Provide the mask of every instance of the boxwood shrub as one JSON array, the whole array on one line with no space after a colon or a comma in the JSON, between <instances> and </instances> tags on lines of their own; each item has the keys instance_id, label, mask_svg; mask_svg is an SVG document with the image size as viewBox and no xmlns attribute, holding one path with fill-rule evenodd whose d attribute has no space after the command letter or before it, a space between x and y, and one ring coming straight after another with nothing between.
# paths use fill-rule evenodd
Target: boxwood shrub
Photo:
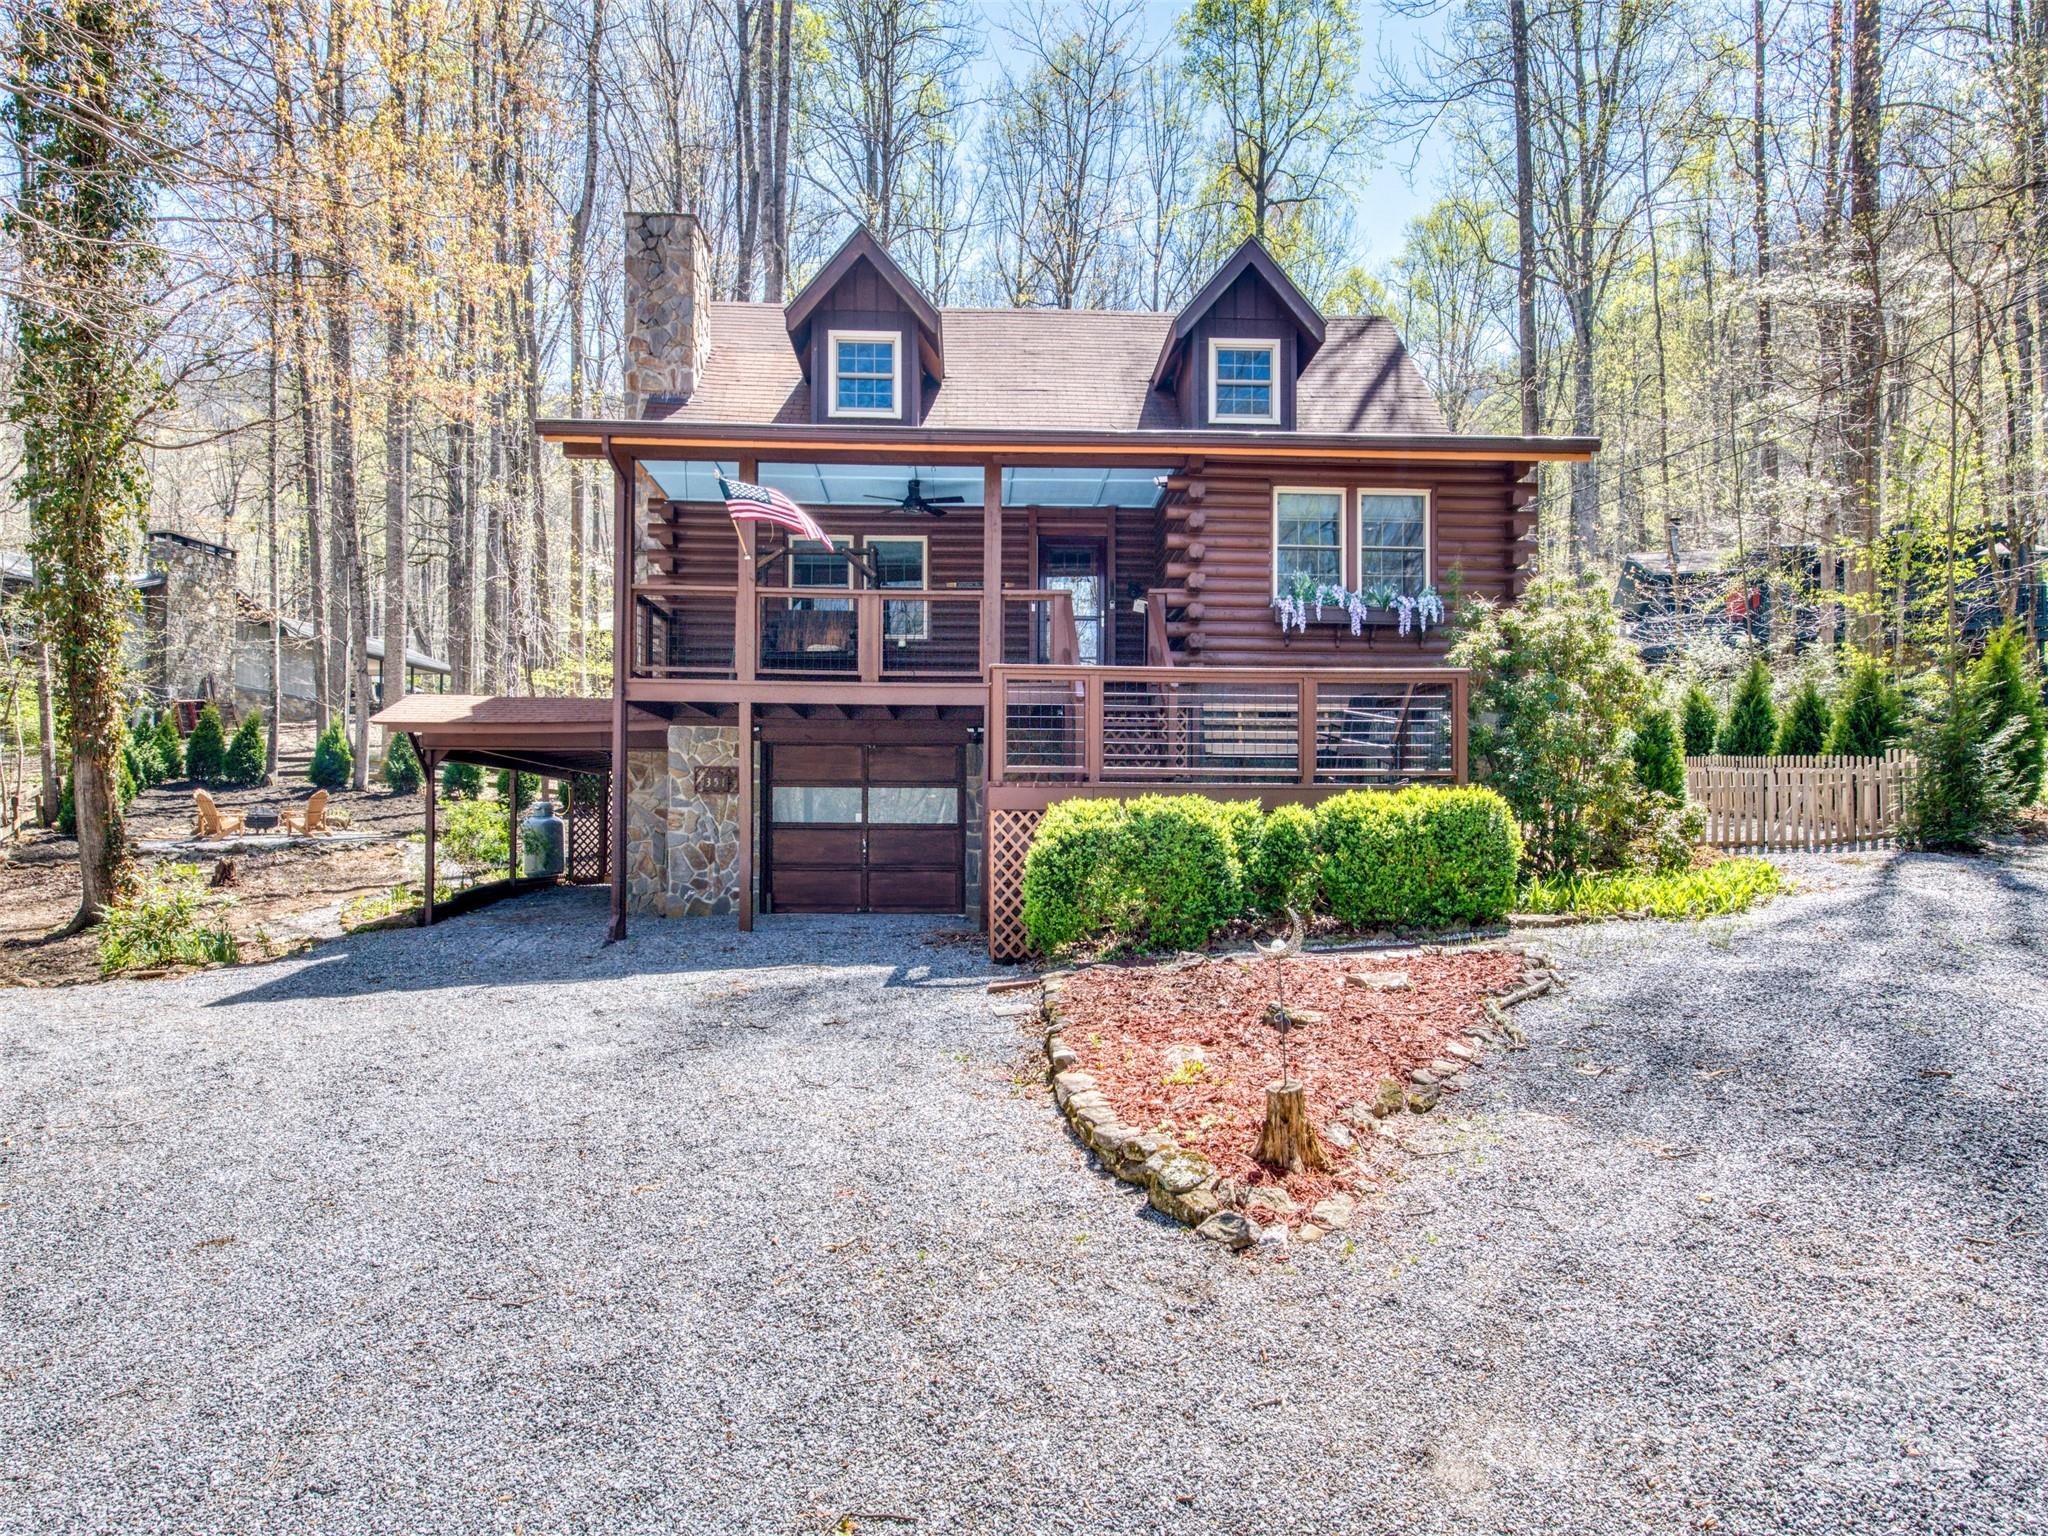
<instances>
[{"instance_id":1,"label":"boxwood shrub","mask_svg":"<svg viewBox=\"0 0 2048 1536\"><path fill-rule=\"evenodd\" d=\"M1112 846L1126 816L1124 802L1107 799L1074 798L1054 803L1041 819L1026 859L1022 888L1023 902L1022 922L1035 950L1055 953L1104 931L1111 923L1113 893Z\"/></svg>"},{"instance_id":2,"label":"boxwood shrub","mask_svg":"<svg viewBox=\"0 0 2048 1536\"><path fill-rule=\"evenodd\" d=\"M1198 795L1169 796L1147 795L1128 802L1125 816L1111 844L1111 863L1119 901L1115 922L1120 933L1145 948L1176 949L1200 946L1242 910L1241 868L1233 846L1231 819L1223 804Z\"/></svg>"},{"instance_id":3,"label":"boxwood shrub","mask_svg":"<svg viewBox=\"0 0 2048 1536\"><path fill-rule=\"evenodd\" d=\"M1424 926L1495 921L1511 909L1522 850L1520 833L1505 801L1490 789L1413 787L1395 792L1351 791L1321 803L1315 814L1317 875L1328 911L1347 927Z\"/></svg>"},{"instance_id":4,"label":"boxwood shrub","mask_svg":"<svg viewBox=\"0 0 2048 1536\"><path fill-rule=\"evenodd\" d=\"M1290 905L1304 911L1314 907L1317 899L1315 817L1309 807L1284 803L1262 818L1259 833L1248 854L1243 855L1245 896L1250 906L1261 915L1274 916Z\"/></svg>"}]
</instances>

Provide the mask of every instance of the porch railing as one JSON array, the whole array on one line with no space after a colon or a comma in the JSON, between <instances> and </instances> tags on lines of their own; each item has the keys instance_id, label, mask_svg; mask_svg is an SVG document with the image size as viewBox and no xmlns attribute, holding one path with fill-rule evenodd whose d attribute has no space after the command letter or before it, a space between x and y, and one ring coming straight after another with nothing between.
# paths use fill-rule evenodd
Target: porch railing
<instances>
[{"instance_id":1,"label":"porch railing","mask_svg":"<svg viewBox=\"0 0 2048 1536\"><path fill-rule=\"evenodd\" d=\"M998 656L983 657L984 594L978 590L774 588L757 588L754 597L755 674L765 679L823 679L866 683L946 681L981 677ZM739 597L734 588L659 576L634 588L634 676L653 678L733 678L738 674L734 619ZM1003 621L996 626L1001 658L1073 664L1078 648L1070 593L1055 590L1002 591Z\"/></svg>"},{"instance_id":2,"label":"porch railing","mask_svg":"<svg viewBox=\"0 0 2048 1536\"><path fill-rule=\"evenodd\" d=\"M1365 785L1418 780L1463 781L1466 773L1466 673L1450 668L1291 671L1186 667L1107 668L1003 666L991 671L990 778L995 783Z\"/></svg>"}]
</instances>

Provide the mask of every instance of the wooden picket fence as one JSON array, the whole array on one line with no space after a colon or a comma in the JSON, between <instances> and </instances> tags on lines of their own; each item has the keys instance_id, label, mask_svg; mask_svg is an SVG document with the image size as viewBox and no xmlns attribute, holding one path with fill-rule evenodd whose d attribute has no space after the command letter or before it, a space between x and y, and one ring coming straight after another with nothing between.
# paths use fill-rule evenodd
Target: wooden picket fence
<instances>
[{"instance_id":1,"label":"wooden picket fence","mask_svg":"<svg viewBox=\"0 0 2048 1536\"><path fill-rule=\"evenodd\" d=\"M1686 758L1688 796L1706 812L1706 841L1716 848L1767 850L1824 849L1878 844L1896 837L1905 800L1917 763L1911 753L1895 748L1881 757L1805 756L1742 757L1712 756Z\"/></svg>"}]
</instances>

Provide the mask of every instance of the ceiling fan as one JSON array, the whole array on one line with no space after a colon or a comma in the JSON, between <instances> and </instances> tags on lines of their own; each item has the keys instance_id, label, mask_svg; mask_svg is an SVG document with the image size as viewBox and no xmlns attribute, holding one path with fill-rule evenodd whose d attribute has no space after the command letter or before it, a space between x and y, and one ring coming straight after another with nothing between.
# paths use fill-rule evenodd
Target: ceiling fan
<instances>
[{"instance_id":1,"label":"ceiling fan","mask_svg":"<svg viewBox=\"0 0 2048 1536\"><path fill-rule=\"evenodd\" d=\"M901 498L869 492L865 499L887 502L906 512L922 512L934 517L945 517L947 507L960 504L965 500L960 496L926 496L921 492L921 479L913 477L908 480L907 493Z\"/></svg>"}]
</instances>

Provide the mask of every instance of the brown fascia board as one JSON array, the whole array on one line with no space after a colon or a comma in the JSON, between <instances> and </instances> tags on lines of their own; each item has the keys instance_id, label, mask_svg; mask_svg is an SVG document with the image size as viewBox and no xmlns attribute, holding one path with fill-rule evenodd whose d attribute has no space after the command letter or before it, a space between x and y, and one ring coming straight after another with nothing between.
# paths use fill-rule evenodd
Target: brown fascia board
<instances>
[{"instance_id":1,"label":"brown fascia board","mask_svg":"<svg viewBox=\"0 0 2048 1536\"><path fill-rule=\"evenodd\" d=\"M1589 461L1602 447L1599 437L1493 436L1463 434L1325 433L1138 429L1082 433L992 429L887 427L850 430L844 423L765 424L541 418L534 425L543 440L560 444L570 458L602 458L607 445L619 451L699 449L722 454L819 452L893 460L946 455L976 462L987 457L1152 460L1191 455L1219 459L1298 458L1414 459L1444 461L1498 461L1508 464Z\"/></svg>"},{"instance_id":2,"label":"brown fascia board","mask_svg":"<svg viewBox=\"0 0 2048 1536\"><path fill-rule=\"evenodd\" d=\"M1155 366L1151 387L1161 389L1174 370L1176 359L1192 329L1247 268L1255 269L1280 301L1302 334L1312 343L1302 350L1300 360L1305 363L1320 347L1327 333L1324 318L1300 291L1259 240L1249 236L1176 316Z\"/></svg>"},{"instance_id":3,"label":"brown fascia board","mask_svg":"<svg viewBox=\"0 0 2048 1536\"><path fill-rule=\"evenodd\" d=\"M800 330L810 322L817 307L859 260L867 260L912 313L924 334L923 353L927 372L935 379L943 379L942 315L890 255L870 230L863 226L856 229L812 280L790 301L785 310L785 325L794 342Z\"/></svg>"}]
</instances>

